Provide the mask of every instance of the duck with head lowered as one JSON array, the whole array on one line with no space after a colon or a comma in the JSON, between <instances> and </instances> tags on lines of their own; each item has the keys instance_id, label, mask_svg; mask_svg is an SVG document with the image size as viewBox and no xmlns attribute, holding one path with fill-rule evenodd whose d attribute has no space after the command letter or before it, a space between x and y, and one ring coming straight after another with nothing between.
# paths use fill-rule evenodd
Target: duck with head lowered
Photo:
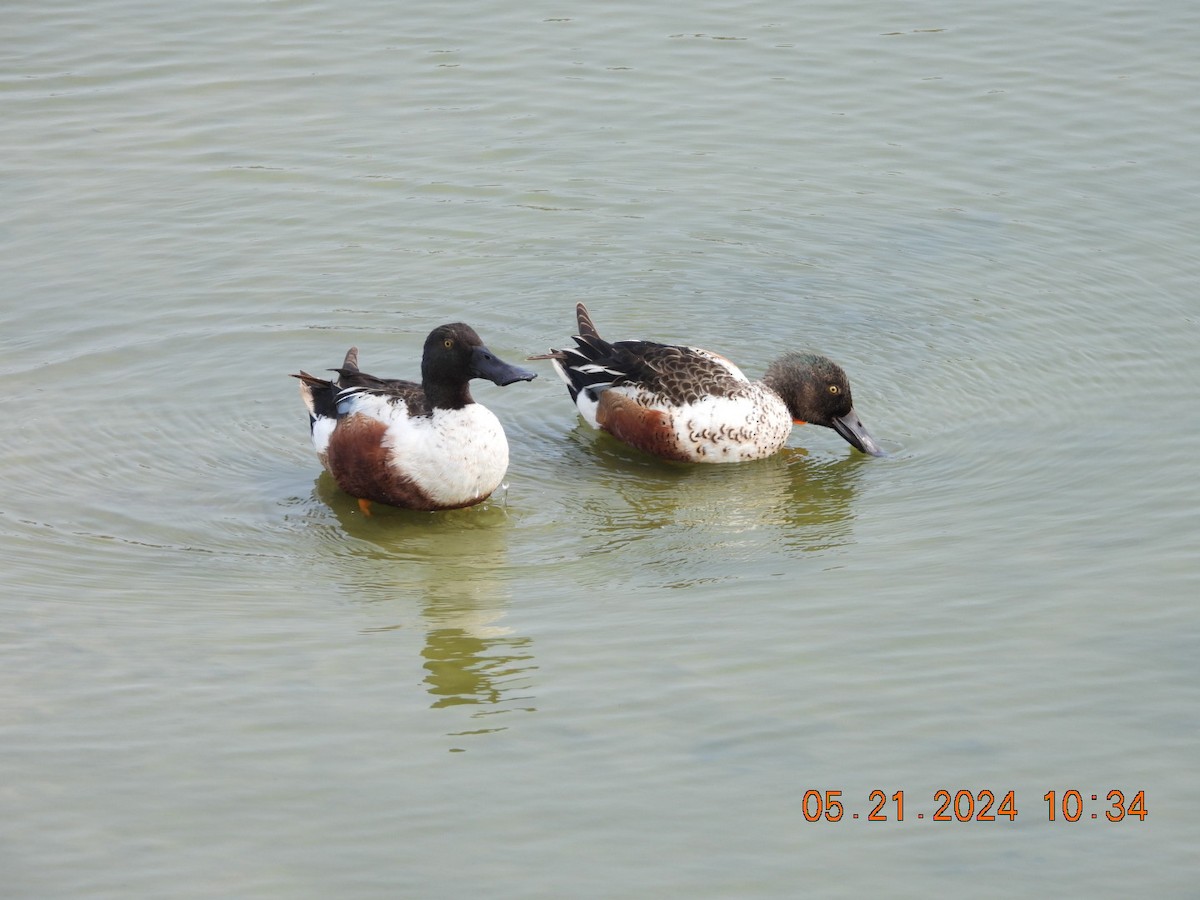
<instances>
[{"instance_id":1,"label":"duck with head lowered","mask_svg":"<svg viewBox=\"0 0 1200 900\"><path fill-rule=\"evenodd\" d=\"M299 372L301 395L309 414L312 441L321 463L345 492L358 499L363 512L369 514L371 501L415 510L446 510L480 504L500 485L509 463L508 442L499 420L491 411L474 401L468 385L473 378L484 378L502 386L535 378L535 373L502 361L488 349L470 325L455 323L434 328L424 343L420 382L378 378L359 370L357 347L349 350L335 382Z\"/></svg>"},{"instance_id":2,"label":"duck with head lowered","mask_svg":"<svg viewBox=\"0 0 1200 900\"><path fill-rule=\"evenodd\" d=\"M635 448L665 459L686 462L735 462L768 457L783 448L794 424L812 423L833 429L856 449L873 456L886 455L865 427L854 408L848 379L843 369L827 357L812 353L790 353L770 365L761 381L752 381L724 356L702 349L638 340L610 342L602 339L583 303L576 306L578 333L574 346L529 358L550 359L585 422Z\"/></svg>"}]
</instances>

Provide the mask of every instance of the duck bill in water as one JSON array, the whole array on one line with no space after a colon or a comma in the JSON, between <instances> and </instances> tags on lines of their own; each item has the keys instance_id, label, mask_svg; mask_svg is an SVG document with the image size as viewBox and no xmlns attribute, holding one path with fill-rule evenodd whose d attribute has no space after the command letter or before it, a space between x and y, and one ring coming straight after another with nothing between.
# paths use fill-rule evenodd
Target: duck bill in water
<instances>
[{"instance_id":1,"label":"duck bill in water","mask_svg":"<svg viewBox=\"0 0 1200 900\"><path fill-rule=\"evenodd\" d=\"M484 346L476 346L472 352L470 365L473 376L489 380L500 386L504 386L519 381L528 381L536 378L536 373L505 362L500 359Z\"/></svg>"},{"instance_id":2,"label":"duck bill in water","mask_svg":"<svg viewBox=\"0 0 1200 900\"><path fill-rule=\"evenodd\" d=\"M844 439L854 447L864 453L878 457L887 455L871 435L852 407L845 415L831 419L831 427Z\"/></svg>"}]
</instances>

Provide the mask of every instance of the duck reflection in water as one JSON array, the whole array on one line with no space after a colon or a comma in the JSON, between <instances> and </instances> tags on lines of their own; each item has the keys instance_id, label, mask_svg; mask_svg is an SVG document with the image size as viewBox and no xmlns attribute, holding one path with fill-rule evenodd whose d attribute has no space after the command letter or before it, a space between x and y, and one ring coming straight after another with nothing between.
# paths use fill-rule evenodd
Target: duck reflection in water
<instances>
[{"instance_id":1,"label":"duck reflection in water","mask_svg":"<svg viewBox=\"0 0 1200 900\"><path fill-rule=\"evenodd\" d=\"M425 639L421 654L426 674L422 683L432 698L431 709L464 707L470 719L490 721L448 732L453 735L482 734L505 730L509 723L495 718L512 712L534 712L532 689L536 668L531 639L502 624L511 596L507 581L499 575L508 568L506 512L500 505L441 514L433 521L428 514L382 507L370 519L360 515L355 500L339 490L333 478L324 472L317 478L316 498L336 515L342 530L331 534L339 552L329 554L347 564L346 578L355 593L368 603L408 612L413 598L419 599ZM364 629L368 633L383 634L407 629L404 623Z\"/></svg>"},{"instance_id":2,"label":"duck reflection in water","mask_svg":"<svg viewBox=\"0 0 1200 900\"><path fill-rule=\"evenodd\" d=\"M655 459L580 423L567 437L573 451L565 457L561 480L570 482L587 476L590 489L574 500L571 513L577 527L590 535L592 553L621 552L625 568L649 555L658 571L674 576L669 586L686 586L709 576L726 577L730 566L742 558L808 555L855 543L856 498L868 461L863 455L813 452L802 448L787 448L766 459L744 464L733 478L723 467L683 465ZM675 562L664 564L663 553Z\"/></svg>"}]
</instances>

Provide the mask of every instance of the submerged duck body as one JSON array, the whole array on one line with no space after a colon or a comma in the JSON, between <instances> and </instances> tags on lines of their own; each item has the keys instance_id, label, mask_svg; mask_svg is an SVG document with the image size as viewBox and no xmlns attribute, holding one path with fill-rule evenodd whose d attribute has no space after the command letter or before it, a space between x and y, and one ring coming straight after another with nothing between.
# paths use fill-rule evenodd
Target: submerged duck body
<instances>
[{"instance_id":1,"label":"submerged duck body","mask_svg":"<svg viewBox=\"0 0 1200 900\"><path fill-rule=\"evenodd\" d=\"M605 431L632 447L665 459L686 462L738 462L771 456L784 446L794 424L813 423L831 428L862 453L884 455L853 409L849 380L842 369L826 357L811 353L791 353L772 363L761 381L750 380L737 366L717 353L697 348L637 340L609 342L601 338L584 304L577 304L577 346L530 358L550 360L583 418L594 428Z\"/></svg>"},{"instance_id":2,"label":"submerged duck body","mask_svg":"<svg viewBox=\"0 0 1200 900\"><path fill-rule=\"evenodd\" d=\"M467 507L484 501L500 484L508 467L508 444L502 425L494 414L471 398L469 380L482 377L501 385L534 378L536 374L501 361L485 347L474 330L461 322L437 327L424 342L421 382L378 378L359 370L357 347L349 350L335 382L301 372L293 376L301 381L300 393L309 413L312 442L322 464L343 491L359 499L360 506L368 513L370 501L416 510L441 510Z\"/></svg>"}]
</instances>

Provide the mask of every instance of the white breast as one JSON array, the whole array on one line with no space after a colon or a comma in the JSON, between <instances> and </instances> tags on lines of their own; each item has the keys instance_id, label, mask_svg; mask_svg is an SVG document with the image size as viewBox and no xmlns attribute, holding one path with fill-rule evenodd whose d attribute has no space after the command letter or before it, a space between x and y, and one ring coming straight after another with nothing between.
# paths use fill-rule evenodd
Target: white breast
<instances>
[{"instance_id":1,"label":"white breast","mask_svg":"<svg viewBox=\"0 0 1200 900\"><path fill-rule=\"evenodd\" d=\"M457 410L438 409L429 417L409 418L400 404L397 418L389 427L383 443L390 450L389 463L410 478L435 501L451 505L482 498L493 492L500 484L507 469L509 456L507 440L500 422L492 412L476 403Z\"/></svg>"},{"instance_id":2,"label":"white breast","mask_svg":"<svg viewBox=\"0 0 1200 900\"><path fill-rule=\"evenodd\" d=\"M734 462L768 457L778 451L786 441L792 429L791 417L783 401L772 391L756 383L752 389L737 397L707 397L679 409L672 420L680 445L698 462Z\"/></svg>"}]
</instances>

